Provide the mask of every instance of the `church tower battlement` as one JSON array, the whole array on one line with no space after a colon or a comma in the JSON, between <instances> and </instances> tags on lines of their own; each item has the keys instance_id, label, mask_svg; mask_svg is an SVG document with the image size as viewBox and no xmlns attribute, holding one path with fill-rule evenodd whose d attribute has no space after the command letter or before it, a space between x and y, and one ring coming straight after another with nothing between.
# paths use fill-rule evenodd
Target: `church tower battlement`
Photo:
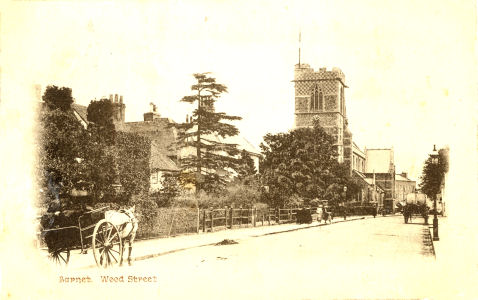
<instances>
[{"instance_id":1,"label":"church tower battlement","mask_svg":"<svg viewBox=\"0 0 478 300\"><path fill-rule=\"evenodd\" d=\"M338 68L334 68L330 71L323 67L316 71L307 64L296 64L294 73L295 95L295 123L294 128L313 127L313 121L317 119L326 132L333 137L337 148L339 162L350 162L352 155L352 135L347 126L348 123L346 115L345 95L344 90L347 86L345 84L345 74Z\"/></svg>"}]
</instances>

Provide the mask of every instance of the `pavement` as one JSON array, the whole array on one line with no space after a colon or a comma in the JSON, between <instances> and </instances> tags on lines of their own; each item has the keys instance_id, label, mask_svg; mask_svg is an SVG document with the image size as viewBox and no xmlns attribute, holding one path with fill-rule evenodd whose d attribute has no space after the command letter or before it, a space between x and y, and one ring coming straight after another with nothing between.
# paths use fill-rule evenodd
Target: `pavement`
<instances>
[{"instance_id":1,"label":"pavement","mask_svg":"<svg viewBox=\"0 0 478 300\"><path fill-rule=\"evenodd\" d=\"M374 218L371 216L350 216L345 220L341 217L337 217L329 224L319 223L315 221L310 224L299 224L291 223L266 226L249 227L219 230L218 231L195 234L189 234L172 237L135 241L132 250L132 257L134 261L139 261L194 248L208 246L216 244L226 239L233 240L238 240L275 234L322 226L332 226L337 223L348 222L356 220L362 220L366 218ZM68 269L76 269L95 268L96 266L92 250L90 248L86 254L81 254L79 250L73 250L70 255L70 259L68 265ZM127 249L125 249L125 258L127 254Z\"/></svg>"}]
</instances>

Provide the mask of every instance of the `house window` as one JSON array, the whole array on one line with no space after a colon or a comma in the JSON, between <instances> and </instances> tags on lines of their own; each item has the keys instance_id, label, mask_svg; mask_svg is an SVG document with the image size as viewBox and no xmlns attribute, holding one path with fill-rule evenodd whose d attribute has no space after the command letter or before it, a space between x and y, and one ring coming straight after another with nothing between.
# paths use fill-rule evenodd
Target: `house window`
<instances>
[{"instance_id":1,"label":"house window","mask_svg":"<svg viewBox=\"0 0 478 300\"><path fill-rule=\"evenodd\" d=\"M158 172L152 172L151 175L151 183L156 184L158 183Z\"/></svg>"}]
</instances>

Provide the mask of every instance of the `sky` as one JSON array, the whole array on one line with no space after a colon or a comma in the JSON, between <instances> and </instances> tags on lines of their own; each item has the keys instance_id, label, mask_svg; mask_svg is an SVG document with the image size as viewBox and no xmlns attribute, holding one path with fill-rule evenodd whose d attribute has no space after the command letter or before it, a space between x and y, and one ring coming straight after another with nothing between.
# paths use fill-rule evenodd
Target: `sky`
<instances>
[{"instance_id":1,"label":"sky","mask_svg":"<svg viewBox=\"0 0 478 300\"><path fill-rule=\"evenodd\" d=\"M156 104L161 115L181 123L193 107L178 101L190 92L194 73L209 72L229 88L216 105L218 110L243 117L242 121L236 123L242 135L257 147L265 134L289 131L294 125L294 66L298 61L298 36L301 31L301 62L310 64L313 69L338 67L343 71L349 88L345 91L347 114L354 141L362 148L393 148L398 172L408 172L412 179L419 179L423 162L434 146L457 148L466 144L476 151L476 121L476 15L473 1L341 1L129 1L109 2L85 1L80 3L47 1L20 1L4 2L2 9L2 97L25 101L35 101L34 85L54 85L71 87L76 102L83 105L111 94L123 94L126 107L126 121L140 121L152 101ZM462 142L471 134L469 143Z\"/></svg>"}]
</instances>

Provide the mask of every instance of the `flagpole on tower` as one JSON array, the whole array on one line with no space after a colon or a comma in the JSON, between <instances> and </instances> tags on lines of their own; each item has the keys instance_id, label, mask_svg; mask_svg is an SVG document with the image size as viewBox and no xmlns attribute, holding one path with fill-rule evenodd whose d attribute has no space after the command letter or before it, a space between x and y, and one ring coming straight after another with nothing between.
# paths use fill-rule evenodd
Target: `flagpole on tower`
<instances>
[{"instance_id":1,"label":"flagpole on tower","mask_svg":"<svg viewBox=\"0 0 478 300\"><path fill-rule=\"evenodd\" d=\"M301 66L301 61L300 63L301 53L301 30L299 30L299 69Z\"/></svg>"}]
</instances>

